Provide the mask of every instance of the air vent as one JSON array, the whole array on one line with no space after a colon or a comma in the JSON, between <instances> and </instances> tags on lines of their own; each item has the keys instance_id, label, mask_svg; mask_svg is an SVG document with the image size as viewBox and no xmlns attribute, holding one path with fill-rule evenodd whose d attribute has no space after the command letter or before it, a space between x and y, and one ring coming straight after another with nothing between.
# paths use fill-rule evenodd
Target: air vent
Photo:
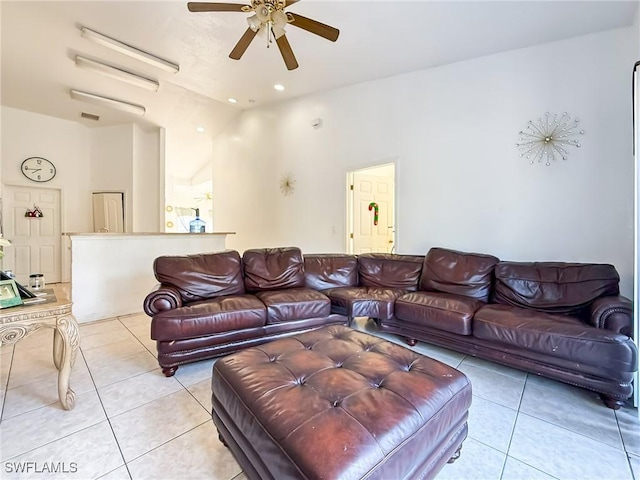
<instances>
[{"instance_id":1,"label":"air vent","mask_svg":"<svg viewBox=\"0 0 640 480\"><path fill-rule=\"evenodd\" d=\"M81 117L87 119L95 121L99 121L99 118L101 118L97 115L84 112L82 112L81 115Z\"/></svg>"}]
</instances>

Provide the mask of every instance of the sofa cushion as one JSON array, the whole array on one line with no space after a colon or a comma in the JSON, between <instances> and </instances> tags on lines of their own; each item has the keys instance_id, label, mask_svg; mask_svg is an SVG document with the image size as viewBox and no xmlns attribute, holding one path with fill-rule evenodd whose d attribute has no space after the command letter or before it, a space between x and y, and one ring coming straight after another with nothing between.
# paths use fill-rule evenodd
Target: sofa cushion
<instances>
[{"instance_id":1,"label":"sofa cushion","mask_svg":"<svg viewBox=\"0 0 640 480\"><path fill-rule=\"evenodd\" d=\"M161 283L171 285L178 289L183 301L187 303L220 296L241 294L245 293L244 283L242 273L240 256L237 251L227 250L222 252L179 256L161 256L155 259L153 268L156 279Z\"/></svg>"},{"instance_id":2,"label":"sofa cushion","mask_svg":"<svg viewBox=\"0 0 640 480\"><path fill-rule=\"evenodd\" d=\"M424 292L420 291L405 294L397 299L395 305L395 316L402 320L461 335L471 335L473 315L484 303L476 299L463 296L437 292Z\"/></svg>"},{"instance_id":3,"label":"sofa cushion","mask_svg":"<svg viewBox=\"0 0 640 480\"><path fill-rule=\"evenodd\" d=\"M276 290L257 292L255 295L267 306L267 323L269 324L285 322L293 320L297 320L328 317L331 313L331 304L329 298L321 293L311 289L303 288Z\"/></svg>"},{"instance_id":4,"label":"sofa cushion","mask_svg":"<svg viewBox=\"0 0 640 480\"><path fill-rule=\"evenodd\" d=\"M213 334L264 326L266 322L267 314L265 305L253 295L247 294L213 298L178 308L161 312L153 316L151 324L151 338L160 341L170 341L208 336Z\"/></svg>"},{"instance_id":5,"label":"sofa cushion","mask_svg":"<svg viewBox=\"0 0 640 480\"><path fill-rule=\"evenodd\" d=\"M634 371L636 358L634 349L630 339L626 336L609 330L600 329L588 326L575 317L565 315L549 314L533 310L494 304L481 307L474 316L473 335L478 338L518 347L526 351L533 351L553 357L569 360L578 364L583 363L587 365L605 365L614 371Z\"/></svg>"},{"instance_id":6,"label":"sofa cushion","mask_svg":"<svg viewBox=\"0 0 640 480\"><path fill-rule=\"evenodd\" d=\"M550 262L523 263L519 262L499 262L495 269L495 302L517 307L532 308L542 312L557 313L579 314L596 298L608 295L619 295L619 276L613 265L603 264L589 264Z\"/></svg>"},{"instance_id":7,"label":"sofa cushion","mask_svg":"<svg viewBox=\"0 0 640 480\"><path fill-rule=\"evenodd\" d=\"M323 291L331 300L332 310L336 313L344 314L350 317L367 317L379 319L391 319L394 315L394 308L396 299L407 292L408 290L387 288L365 287L339 287Z\"/></svg>"},{"instance_id":8,"label":"sofa cushion","mask_svg":"<svg viewBox=\"0 0 640 480\"><path fill-rule=\"evenodd\" d=\"M304 287L305 283L304 272L304 263L300 249L295 247L277 248L251 249L244 252L243 257L245 287L249 292Z\"/></svg>"},{"instance_id":9,"label":"sofa cushion","mask_svg":"<svg viewBox=\"0 0 640 480\"><path fill-rule=\"evenodd\" d=\"M334 287L351 286L356 286L358 281L357 272L357 258L355 255L339 254L316 254L316 255L304 255L304 264L305 286L317 290L323 290Z\"/></svg>"},{"instance_id":10,"label":"sofa cushion","mask_svg":"<svg viewBox=\"0 0 640 480\"><path fill-rule=\"evenodd\" d=\"M358 256L358 264L359 286L398 289L402 289L408 291L416 291L422 268L424 257L410 255L376 254L371 254L362 254Z\"/></svg>"},{"instance_id":11,"label":"sofa cushion","mask_svg":"<svg viewBox=\"0 0 640 480\"><path fill-rule=\"evenodd\" d=\"M463 252L434 247L430 249L425 258L420 283L420 289L427 291L437 291L475 298L484 302L488 302L492 285L494 268L500 259L491 255Z\"/></svg>"}]
</instances>

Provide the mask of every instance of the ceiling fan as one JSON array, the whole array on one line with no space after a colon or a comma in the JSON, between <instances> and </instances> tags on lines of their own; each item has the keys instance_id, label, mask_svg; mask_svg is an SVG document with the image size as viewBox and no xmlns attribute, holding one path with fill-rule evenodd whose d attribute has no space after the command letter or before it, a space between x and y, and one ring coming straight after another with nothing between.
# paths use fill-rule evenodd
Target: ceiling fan
<instances>
[{"instance_id":1,"label":"ceiling fan","mask_svg":"<svg viewBox=\"0 0 640 480\"><path fill-rule=\"evenodd\" d=\"M290 24L334 42L336 41L339 35L339 30L335 28L304 16L284 11L285 8L299 0L252 0L249 5L229 3L187 2L189 12L255 12L247 20L249 27L242 36L229 55L231 59L239 60L245 52L255 36L260 32L266 33L268 42L267 46L275 39L288 71L298 67L297 61L290 45L285 35L285 25Z\"/></svg>"}]
</instances>

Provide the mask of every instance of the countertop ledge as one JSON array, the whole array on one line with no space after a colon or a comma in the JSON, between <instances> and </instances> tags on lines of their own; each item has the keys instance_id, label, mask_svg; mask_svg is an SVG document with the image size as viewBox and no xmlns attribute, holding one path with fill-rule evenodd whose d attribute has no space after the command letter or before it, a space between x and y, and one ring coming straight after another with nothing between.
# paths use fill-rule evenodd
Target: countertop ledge
<instances>
[{"instance_id":1,"label":"countertop ledge","mask_svg":"<svg viewBox=\"0 0 640 480\"><path fill-rule=\"evenodd\" d=\"M99 236L103 237L116 236L193 236L195 235L200 236L223 235L232 235L237 232L217 232L195 233L178 233L156 232L135 232L129 233L93 232L89 232L85 233L81 232L65 232L61 235L72 236Z\"/></svg>"}]
</instances>

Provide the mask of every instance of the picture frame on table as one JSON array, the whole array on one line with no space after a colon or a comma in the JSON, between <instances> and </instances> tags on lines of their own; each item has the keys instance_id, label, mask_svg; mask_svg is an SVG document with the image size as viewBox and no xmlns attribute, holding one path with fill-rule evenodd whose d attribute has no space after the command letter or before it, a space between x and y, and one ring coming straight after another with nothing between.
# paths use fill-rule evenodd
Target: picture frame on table
<instances>
[{"instance_id":1,"label":"picture frame on table","mask_svg":"<svg viewBox=\"0 0 640 480\"><path fill-rule=\"evenodd\" d=\"M0 280L0 309L5 308L22 305L23 303L21 296L15 281L13 280Z\"/></svg>"}]
</instances>

